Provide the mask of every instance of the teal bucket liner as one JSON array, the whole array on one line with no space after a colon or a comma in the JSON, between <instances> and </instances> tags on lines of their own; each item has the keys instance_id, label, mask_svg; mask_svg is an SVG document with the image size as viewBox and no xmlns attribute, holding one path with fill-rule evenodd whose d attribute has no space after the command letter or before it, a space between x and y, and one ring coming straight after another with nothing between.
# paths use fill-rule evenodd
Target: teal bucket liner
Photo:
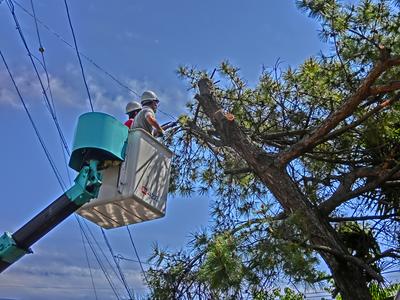
<instances>
[{"instance_id":1,"label":"teal bucket liner","mask_svg":"<svg viewBox=\"0 0 400 300\"><path fill-rule=\"evenodd\" d=\"M74 170L78 171L90 160L97 160L100 162L107 160L124 160L126 143L128 136L128 128L115 118L107 114L98 112L83 113L79 118L75 133L72 152L69 165Z\"/></svg>"}]
</instances>

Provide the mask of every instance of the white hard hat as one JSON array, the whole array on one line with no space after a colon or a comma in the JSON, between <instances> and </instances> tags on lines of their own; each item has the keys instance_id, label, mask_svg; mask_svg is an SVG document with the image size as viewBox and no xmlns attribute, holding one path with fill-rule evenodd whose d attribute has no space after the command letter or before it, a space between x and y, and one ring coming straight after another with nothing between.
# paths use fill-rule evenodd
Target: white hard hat
<instances>
[{"instance_id":1,"label":"white hard hat","mask_svg":"<svg viewBox=\"0 0 400 300\"><path fill-rule=\"evenodd\" d=\"M134 111L137 110L142 109L142 108L141 104L135 101L131 101L133 102L129 102L126 106L126 114L130 114L129 113Z\"/></svg>"},{"instance_id":2,"label":"white hard hat","mask_svg":"<svg viewBox=\"0 0 400 300\"><path fill-rule=\"evenodd\" d=\"M158 101L159 103L159 100L156 94L152 91L149 90L144 92L143 93L141 97L141 103L143 104L150 101Z\"/></svg>"}]
</instances>

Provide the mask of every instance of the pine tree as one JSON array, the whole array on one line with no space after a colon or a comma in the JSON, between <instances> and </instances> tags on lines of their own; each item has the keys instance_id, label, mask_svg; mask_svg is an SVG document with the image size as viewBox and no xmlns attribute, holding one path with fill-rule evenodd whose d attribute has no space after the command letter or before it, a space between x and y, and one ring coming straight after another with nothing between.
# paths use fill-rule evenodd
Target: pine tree
<instances>
[{"instance_id":1,"label":"pine tree","mask_svg":"<svg viewBox=\"0 0 400 300\"><path fill-rule=\"evenodd\" d=\"M382 271L398 263L399 252L400 138L400 15L396 0L364 0L356 5L343 4L335 0L297 0L298 7L321 22L321 38L331 46L331 51L308 59L298 67L281 70L278 66L263 71L256 87L250 87L240 75L239 69L224 61L213 73L182 67L179 72L198 92L193 102L188 104L188 114L180 118L181 130L166 140L176 153L171 190L186 195L194 193L207 194L215 199L212 224L208 230L194 235L193 242L183 251L170 253L157 249L154 257L160 264L149 272L153 299L274 299L273 290L285 281L332 285L332 293L346 300L372 300L370 287L383 282ZM324 263L328 267L326 271L320 266Z\"/></svg>"}]
</instances>

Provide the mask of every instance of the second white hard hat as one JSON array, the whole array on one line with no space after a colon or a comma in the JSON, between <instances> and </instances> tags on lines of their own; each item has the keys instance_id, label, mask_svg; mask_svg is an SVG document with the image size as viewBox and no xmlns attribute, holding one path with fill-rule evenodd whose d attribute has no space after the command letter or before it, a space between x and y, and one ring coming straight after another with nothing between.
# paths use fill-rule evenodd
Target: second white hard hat
<instances>
[{"instance_id":1,"label":"second white hard hat","mask_svg":"<svg viewBox=\"0 0 400 300\"><path fill-rule=\"evenodd\" d=\"M131 101L133 102L129 102L126 106L126 114L130 114L129 113L134 111L137 110L142 109L142 108L141 104L135 101Z\"/></svg>"},{"instance_id":2,"label":"second white hard hat","mask_svg":"<svg viewBox=\"0 0 400 300\"><path fill-rule=\"evenodd\" d=\"M141 97L141 102L142 104L146 102L153 101L158 101L159 103L159 100L156 94L152 91L149 90L144 92L143 93Z\"/></svg>"}]
</instances>

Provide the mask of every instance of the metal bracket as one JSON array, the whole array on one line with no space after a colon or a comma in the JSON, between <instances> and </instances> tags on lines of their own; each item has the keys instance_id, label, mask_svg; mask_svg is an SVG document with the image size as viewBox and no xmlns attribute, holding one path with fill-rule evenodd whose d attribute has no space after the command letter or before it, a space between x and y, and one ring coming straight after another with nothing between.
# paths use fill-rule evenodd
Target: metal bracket
<instances>
[{"instance_id":1,"label":"metal bracket","mask_svg":"<svg viewBox=\"0 0 400 300\"><path fill-rule=\"evenodd\" d=\"M19 248L16 244L16 243L12 237L12 233L6 232L0 237L0 260L5 262L11 264L26 254L31 253L33 253L31 249L27 249L27 250Z\"/></svg>"},{"instance_id":2,"label":"metal bracket","mask_svg":"<svg viewBox=\"0 0 400 300\"><path fill-rule=\"evenodd\" d=\"M90 199L98 197L99 190L102 183L101 180L101 174L98 172L97 167L99 162L95 160L91 160L88 166L83 167L74 181L75 183L65 194L70 200L79 206L83 205L85 203L90 201Z\"/></svg>"}]
</instances>

